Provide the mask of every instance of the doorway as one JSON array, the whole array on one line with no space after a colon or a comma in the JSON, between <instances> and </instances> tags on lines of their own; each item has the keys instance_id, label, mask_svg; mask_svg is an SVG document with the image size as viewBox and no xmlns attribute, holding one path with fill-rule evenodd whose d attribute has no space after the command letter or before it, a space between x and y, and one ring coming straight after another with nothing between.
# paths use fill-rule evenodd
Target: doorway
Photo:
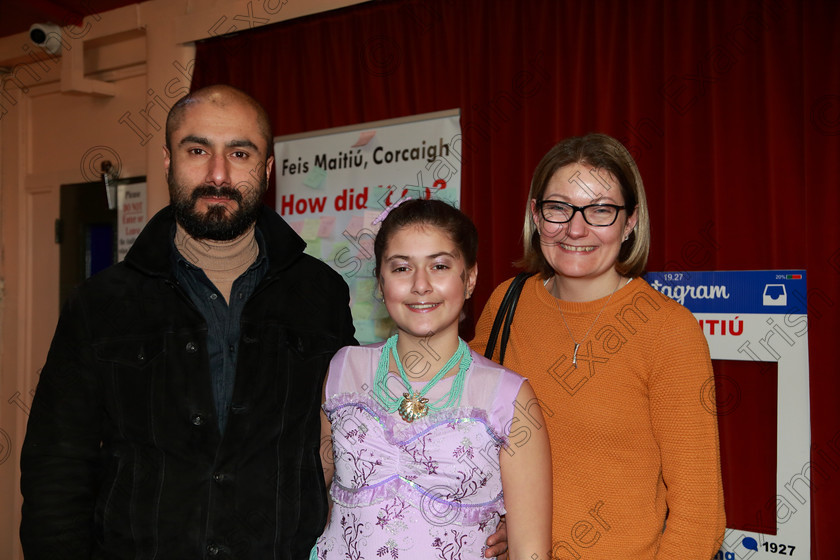
<instances>
[{"instance_id":1,"label":"doorway","mask_svg":"<svg viewBox=\"0 0 840 560\"><path fill-rule=\"evenodd\" d=\"M56 242L60 244L60 304L63 305L73 289L86 279L116 262L117 208L109 209L104 182L89 182L63 185L60 189L60 217L56 224Z\"/></svg>"},{"instance_id":2,"label":"doorway","mask_svg":"<svg viewBox=\"0 0 840 560\"><path fill-rule=\"evenodd\" d=\"M146 222L145 176L119 179L110 181L112 189L110 203L104 182L92 182L61 185L59 217L55 225L55 241L60 245L59 290L61 307L74 288L91 276L118 262L126 253ZM119 227L121 218L124 223Z\"/></svg>"}]
</instances>

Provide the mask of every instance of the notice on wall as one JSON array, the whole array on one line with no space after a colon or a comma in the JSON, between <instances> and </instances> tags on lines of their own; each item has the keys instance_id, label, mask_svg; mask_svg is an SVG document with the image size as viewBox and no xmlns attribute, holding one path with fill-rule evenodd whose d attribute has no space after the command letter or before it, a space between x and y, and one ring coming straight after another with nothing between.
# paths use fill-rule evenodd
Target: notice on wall
<instances>
[{"instance_id":1,"label":"notice on wall","mask_svg":"<svg viewBox=\"0 0 840 560\"><path fill-rule=\"evenodd\" d=\"M778 374L778 389L776 437L776 494L771 504L756 513L775 512L776 535L727 528L721 549L714 558L722 560L775 559L791 556L802 559L810 559L810 499L811 477L807 293L805 270L786 271L658 272L647 273L646 279L655 289L677 301L692 311L706 337L713 360L775 362ZM718 413L721 408L721 400L731 396L716 394ZM714 383L708 386L714 399Z\"/></svg>"},{"instance_id":2,"label":"notice on wall","mask_svg":"<svg viewBox=\"0 0 840 560\"><path fill-rule=\"evenodd\" d=\"M121 262L146 224L146 213L147 209L146 198L146 183L141 183L117 184L118 235L117 260Z\"/></svg>"},{"instance_id":3,"label":"notice on wall","mask_svg":"<svg viewBox=\"0 0 840 560\"><path fill-rule=\"evenodd\" d=\"M378 341L388 337L393 328L384 305L376 297L373 244L379 225L373 223L386 207L403 197L441 199L459 208L461 171L461 137L458 109L406 118L276 138L274 150L277 191L276 210L307 243L306 253L324 261L341 274L350 287L351 307L357 339L364 344Z\"/></svg>"}]
</instances>

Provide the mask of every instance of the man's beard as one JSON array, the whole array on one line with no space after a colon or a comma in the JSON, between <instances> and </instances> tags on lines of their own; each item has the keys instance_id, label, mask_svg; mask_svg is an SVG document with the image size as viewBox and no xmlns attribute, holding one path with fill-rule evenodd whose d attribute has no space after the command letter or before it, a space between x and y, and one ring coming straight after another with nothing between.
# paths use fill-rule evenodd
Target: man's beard
<instances>
[{"instance_id":1,"label":"man's beard","mask_svg":"<svg viewBox=\"0 0 840 560\"><path fill-rule=\"evenodd\" d=\"M247 231L256 221L260 211L262 194L267 190L267 178L262 176L258 189L248 189L249 193L244 196L238 189L229 186L217 187L208 185L197 187L188 195L183 194L189 189L177 183L176 175L172 169L169 175L170 202L174 209L175 219L192 238L219 241L229 241L237 238ZM201 214L196 211L196 203L200 197L211 196L225 197L237 203L237 209L231 213L224 205L210 205L205 213Z\"/></svg>"}]
</instances>

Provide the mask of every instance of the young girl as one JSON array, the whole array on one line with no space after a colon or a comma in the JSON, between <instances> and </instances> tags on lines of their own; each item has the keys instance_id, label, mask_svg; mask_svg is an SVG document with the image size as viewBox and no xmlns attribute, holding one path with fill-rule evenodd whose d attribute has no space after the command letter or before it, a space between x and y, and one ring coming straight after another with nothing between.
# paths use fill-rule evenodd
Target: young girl
<instances>
[{"instance_id":1,"label":"young girl","mask_svg":"<svg viewBox=\"0 0 840 560\"><path fill-rule=\"evenodd\" d=\"M375 240L376 276L387 309L398 331L384 343L342 349L333 357L326 382L321 434L332 437L333 456L322 460L332 500L331 520L312 552L312 558L361 560L381 558L463 560L484 558L486 538L494 532L499 516L506 514L508 546L511 560L549 557L551 524L551 472L549 447L542 414L530 385L522 377L470 351L457 332L464 301L472 295L476 280L477 229L463 213L441 201L412 199L389 211Z\"/></svg>"}]
</instances>

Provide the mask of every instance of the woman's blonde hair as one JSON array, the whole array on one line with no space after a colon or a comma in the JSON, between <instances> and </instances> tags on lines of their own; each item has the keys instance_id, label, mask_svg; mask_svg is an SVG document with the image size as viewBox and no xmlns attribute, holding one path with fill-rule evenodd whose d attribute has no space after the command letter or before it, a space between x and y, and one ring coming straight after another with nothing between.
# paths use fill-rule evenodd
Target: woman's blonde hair
<instances>
[{"instance_id":1,"label":"woman's blonde hair","mask_svg":"<svg viewBox=\"0 0 840 560\"><path fill-rule=\"evenodd\" d=\"M645 272L650 247L650 227L648 210L643 183L637 165L626 147L617 140L605 134L593 133L584 136L568 138L555 145L542 159L535 169L525 210L523 230L524 256L515 264L530 272L538 273L547 278L555 273L542 253L538 230L531 213L531 200L540 202L553 175L564 166L577 163L608 171L620 186L628 216L632 214L634 207L637 214L637 222L627 241L622 244L616 263L616 271L623 276L636 277Z\"/></svg>"}]
</instances>

